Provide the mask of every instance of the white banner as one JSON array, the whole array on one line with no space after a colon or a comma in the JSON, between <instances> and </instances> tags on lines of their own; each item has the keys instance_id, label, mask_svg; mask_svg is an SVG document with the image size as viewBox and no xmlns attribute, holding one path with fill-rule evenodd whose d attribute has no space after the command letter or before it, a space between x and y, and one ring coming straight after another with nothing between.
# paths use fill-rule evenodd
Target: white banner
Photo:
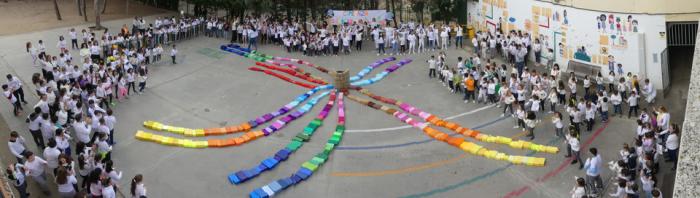
<instances>
[{"instance_id":1,"label":"white banner","mask_svg":"<svg viewBox=\"0 0 700 198\"><path fill-rule=\"evenodd\" d=\"M375 23L383 26L386 24L387 16L387 12L384 10L332 10L332 16L330 24L336 25L346 23L351 24L354 22L360 23L361 22L366 22L370 24Z\"/></svg>"}]
</instances>

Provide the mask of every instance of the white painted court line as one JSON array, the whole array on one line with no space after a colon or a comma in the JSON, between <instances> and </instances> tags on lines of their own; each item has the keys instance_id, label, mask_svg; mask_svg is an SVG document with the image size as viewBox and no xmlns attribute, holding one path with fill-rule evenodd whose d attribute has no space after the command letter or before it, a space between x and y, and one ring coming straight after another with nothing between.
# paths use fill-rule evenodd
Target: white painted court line
<instances>
[{"instance_id":1,"label":"white painted court line","mask_svg":"<svg viewBox=\"0 0 700 198\"><path fill-rule=\"evenodd\" d=\"M380 132L395 131L397 130L410 128L413 126L407 125L403 125L405 126L390 127L386 128L368 129L363 129L347 130L344 132L351 133L375 133ZM445 118L445 120L450 120L468 115L470 115L487 109L491 107L496 106L492 104L493 105L489 105L475 109L471 111L466 112L456 115Z\"/></svg>"}]
</instances>

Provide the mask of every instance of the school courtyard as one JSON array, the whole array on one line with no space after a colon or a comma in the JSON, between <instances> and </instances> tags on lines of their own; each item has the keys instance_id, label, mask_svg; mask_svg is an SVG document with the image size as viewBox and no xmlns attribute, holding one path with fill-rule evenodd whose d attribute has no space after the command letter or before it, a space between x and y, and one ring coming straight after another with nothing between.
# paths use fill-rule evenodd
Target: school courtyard
<instances>
[{"instance_id":1,"label":"school courtyard","mask_svg":"<svg viewBox=\"0 0 700 198\"><path fill-rule=\"evenodd\" d=\"M149 77L145 94L131 97L114 108L118 121L113 157L116 169L123 171L125 178L130 178L139 173L144 175L150 197L247 197L250 192L275 180L294 174L302 163L324 149L327 140L333 133L337 116L333 109L314 137L287 160L259 176L239 185L233 185L226 177L235 171L252 168L282 148L315 117L327 100L323 99L307 114L271 136L233 147L196 149L169 146L138 140L133 135L139 130L180 138L184 136L146 129L142 124L147 119L173 125L194 128L216 127L239 124L276 110L307 90L267 75L246 69L256 63L252 60L219 49L228 39L200 37L179 43L179 64L171 65L167 56L160 63L149 66ZM278 197L549 197L553 198L568 197L576 176L584 176L585 172L566 158L565 142L554 135L553 126L547 116L537 125L535 143L557 146L560 150L557 154L537 153L515 149L500 144L479 142L481 146L514 155L529 155L546 158L546 165L542 167L523 166L473 155L442 142L433 140L422 132L382 112L346 99L346 132L339 146L330 156L327 162L307 180L282 192ZM408 58L414 60L377 83L367 87L372 93L398 99L459 124L491 134L525 139L521 130L513 128L514 119L501 116L502 109L491 105L463 103L461 96L451 93L436 79L429 79L426 61L436 51L415 55L397 56L397 61L382 66L368 75L373 76L399 60ZM31 59L24 49L24 42L43 39L52 51L58 34L66 34L68 27L50 30L0 37L0 73L16 75L23 80L29 105L37 102L30 76L41 69L32 66ZM597 146L605 162L616 159L623 142L631 142L637 125L633 119L613 117L609 123L596 123L593 132L582 132L582 159L589 157L588 148ZM366 42L362 53L335 57L304 57L299 53L288 54L279 46L261 45L259 51L274 56L299 58L335 70L349 69L351 76L383 56L377 57L371 42ZM9 105L0 105L0 111L4 120L3 131L16 130L26 138L31 137L26 128L25 115L14 118ZM665 167L658 176L665 194L670 194L674 173ZM471 50L455 50L453 45L447 52L449 62L455 62L458 56L471 57ZM129 19L104 22L111 30L130 23ZM6 146L0 148L4 164L13 160ZM608 186L613 173L604 164L603 178ZM299 64L305 70L330 81L331 77ZM130 179L122 179L120 186L125 189L129 186ZM681 99L670 98L665 100L677 105ZM28 142L29 148L36 151L35 144ZM355 96L369 98L354 91ZM6 139L9 133L3 133L2 140ZM37 186L30 181L30 190ZM202 140L208 137L194 137ZM615 188L608 187L608 193Z\"/></svg>"}]
</instances>

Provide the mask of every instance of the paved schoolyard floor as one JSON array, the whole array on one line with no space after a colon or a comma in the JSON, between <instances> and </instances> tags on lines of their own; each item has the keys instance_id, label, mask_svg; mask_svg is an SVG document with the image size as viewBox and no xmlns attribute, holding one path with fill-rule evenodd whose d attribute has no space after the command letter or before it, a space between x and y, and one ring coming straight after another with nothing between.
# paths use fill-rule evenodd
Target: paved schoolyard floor
<instances>
[{"instance_id":1,"label":"paved schoolyard floor","mask_svg":"<svg viewBox=\"0 0 700 198\"><path fill-rule=\"evenodd\" d=\"M120 186L126 189L132 176L138 173L144 174L150 197L245 197L252 190L277 179L291 175L303 162L322 150L334 127L336 118L334 110L310 142L288 160L258 177L238 186L229 183L225 177L231 172L252 167L281 148L319 112L326 100L322 100L313 110L274 135L239 146L226 148L190 149L166 146L137 140L132 136L138 130L146 130L141 124L145 120L154 120L174 125L196 128L237 124L278 109L305 90L264 74L246 70L255 62L217 49L226 39L200 38L177 44L180 53L178 65L170 65L166 56L161 63L150 66L150 74L146 94L133 96L115 107L118 123L115 136L118 143L112 152L117 169L125 172ZM419 130L405 127L403 123L383 113L346 99L347 132L339 148L332 153L329 161L308 180L281 193L280 197L425 197L496 197L511 196L534 197L568 197L575 176L584 176L584 172L568 164L563 152L556 154L537 153L533 156L548 158L546 167L528 167L477 157L438 141L432 141ZM449 117L464 126L478 127L485 133L518 137L522 135L519 130L513 128L513 119L500 117L500 109L482 104L462 103L461 97L450 93L435 79L428 79L426 60L432 52L416 55L402 56L397 58L412 58L414 62L393 73L381 82L368 87L373 93L400 99L441 117ZM0 38L0 74L12 73L22 78L30 104L37 102L29 77L40 68L31 66L30 58L24 51L24 41L44 39L50 51L54 52L55 35L65 32L64 28ZM583 133L583 142L599 148L606 162L618 158L617 153L623 142L631 142L634 132L635 123L629 119L615 118L607 125L598 123L593 133ZM333 69L350 69L352 75L379 58L374 52L365 51L348 56L330 57L303 57L298 53L288 54L276 46L262 46L260 51L271 55L296 57ZM555 138L552 125L547 118L537 126L535 142L557 146L565 152L563 141ZM23 117L13 117L8 103L3 103L0 112L10 128L18 131L29 140L30 136ZM525 155L529 152L495 144L479 143L486 147L517 155ZM467 56L466 50L447 50L450 64L455 64L457 56ZM4 145L0 150L6 163L13 159ZM108 21L107 26L116 27L128 21ZM610 171L604 171L604 179L611 176ZM308 68L320 77L330 78ZM385 66L373 72L370 76L383 70ZM9 133L3 133L2 139L6 139ZM30 140L30 148L36 150ZM366 43L365 48L373 47Z\"/></svg>"}]
</instances>

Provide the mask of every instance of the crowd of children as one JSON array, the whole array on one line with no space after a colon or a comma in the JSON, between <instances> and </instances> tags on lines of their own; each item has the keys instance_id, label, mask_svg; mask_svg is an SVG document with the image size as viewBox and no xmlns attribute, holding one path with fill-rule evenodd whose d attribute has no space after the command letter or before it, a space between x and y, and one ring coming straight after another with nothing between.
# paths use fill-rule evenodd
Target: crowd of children
<instances>
[{"instance_id":1,"label":"crowd of children","mask_svg":"<svg viewBox=\"0 0 700 198\"><path fill-rule=\"evenodd\" d=\"M59 197L72 197L83 192L93 197L114 197L121 192L119 185L123 173L114 169L114 162L111 158L112 146L116 144L114 137L117 120L112 110L116 106L115 99L119 102L127 99L134 94L141 94L145 90L150 65L160 62L164 51L163 46L171 45L170 53L172 64L176 64L177 50L174 43L194 38L203 33L208 35L214 34L205 23L214 23L218 19L188 18L157 18L154 22L147 25L143 18L135 17L131 30L125 25L115 33L105 29L99 37L97 32L83 29L79 34L73 27L67 33L70 43L61 34L56 45L57 55L49 53L45 43L40 39L36 45L27 41L26 50L33 64L41 69L41 73L35 73L31 79L39 100L32 108L26 120L33 141L41 152L36 154L27 147L24 137L17 132L11 132L8 145L17 162L8 167L6 171L23 197L28 197L26 178L32 178L46 195L50 192L47 179L47 171L57 185ZM19 116L26 104L22 82L15 76L7 74L7 84L2 85L5 96L13 104L15 116ZM142 183L143 176L138 175L132 180L131 197L145 197L145 188ZM82 183L78 185L78 174Z\"/></svg>"},{"instance_id":2,"label":"crowd of children","mask_svg":"<svg viewBox=\"0 0 700 198\"><path fill-rule=\"evenodd\" d=\"M257 48L256 40L259 36L261 43L269 43L284 47L288 53L299 52L306 56L337 56L341 54L349 54L354 50L360 52L363 48L363 41L374 41L374 47L378 55L384 54L395 55L421 53L438 49L445 49L454 42L455 47L463 47L463 28L459 26L454 27L446 25L438 26L433 24L427 25L417 24L413 22L402 23L397 26L387 25L383 27L377 22L360 21L349 24L329 24L325 22L313 21L302 21L294 19L286 20L272 20L266 16L259 17L247 17L234 20L229 28L232 33L231 42L238 42ZM220 35L225 35L229 32L224 23L224 30Z\"/></svg>"},{"instance_id":3,"label":"crowd of children","mask_svg":"<svg viewBox=\"0 0 700 198\"><path fill-rule=\"evenodd\" d=\"M58 56L48 53L45 43L40 39L36 45L28 41L25 48L34 65L40 67L42 73L36 73L31 77L39 100L26 119L33 141L42 153L41 157L29 150L19 132L11 132L8 144L17 161L6 170L20 192L20 197L26 197L26 177L31 177L45 193L49 191L46 169L53 176L61 197L72 197L82 191L94 197L113 197L120 191L119 182L123 173L115 170L111 155L117 121L111 109L116 105L113 100L126 100L135 93L141 94L146 86L149 65L160 62L165 46L172 46L170 52L172 64L176 64L177 50L174 43L203 35L220 38L227 38L256 49L258 41L284 47L287 52L299 52L307 56L336 56L362 50L364 40L372 40L378 55L401 55L448 49L453 42L456 48L463 48L463 29L459 26L408 23L382 27L376 22L354 22L350 24L331 25L324 22L292 20L275 20L263 17L246 17L230 21L213 18L158 18L150 25L141 17L134 17L131 30L125 24L116 34L105 30L98 37L96 32L84 29L79 33L71 28L67 35L71 45L61 34L56 45ZM659 172L659 160L666 156L675 165L678 155L678 126L670 123L670 113L662 106L655 106L656 91L647 78L642 81L631 73L623 73L622 65L613 63L606 75L602 72L581 76L571 73L565 76L558 64L554 63L552 50L543 48L550 45L519 31L512 31L505 34L498 31L494 33L478 32L472 40L475 55L467 58L457 57L455 64L448 64L449 59L444 51L427 59L429 78L439 80L450 92L459 94L465 102L491 104L502 109L502 116L513 116L515 128L522 129L530 139L534 139L537 125L549 114L556 136L567 142L567 156L582 169L586 168L586 178L577 178L572 197L582 197L590 193L599 193L603 185L600 176L602 160L596 148L589 148L591 156L584 163L580 153L581 131L592 131L597 120L607 122L614 116L623 116L622 106L626 104L628 118L634 116L638 119L634 147L625 143L620 153L620 159L608 164L617 173L617 191L610 196L625 197L639 197L638 177L645 195L658 197L655 174ZM13 106L15 115L20 116L26 104L22 82L15 76L7 75L7 84L2 85L5 96ZM146 196L142 175L136 175L132 180L130 192L133 197ZM544 67L527 67L530 57L534 58L535 65ZM499 56L506 61L498 65L495 60ZM640 109L641 98L649 105ZM82 182L78 185L77 174Z\"/></svg>"},{"instance_id":4,"label":"crowd of children","mask_svg":"<svg viewBox=\"0 0 700 198\"><path fill-rule=\"evenodd\" d=\"M575 188L572 192L573 197L580 198L579 194L602 194L603 183L600 177L602 160L596 148L589 148L591 156L585 161L581 160L580 145L581 132L586 131L590 134L597 121L608 122L612 116L636 118L639 125L635 132L635 146L630 147L626 142L620 159L610 163L616 167L618 190L610 196L623 197L639 197L637 181L641 182L641 192L649 197L656 197L660 192L655 184L656 180L655 175L659 169L659 161L665 156L672 165L673 171L678 157L678 126L670 123L670 114L665 107L654 105L656 91L648 79L641 81L637 76L630 73L623 75L620 63L616 71L610 71L606 77L601 72L590 75L578 76L573 73L564 74L558 64L547 61L550 66L538 67L546 64L535 63L535 67L519 66L517 62L525 58L517 58L519 50L492 51L489 45L476 45L476 55L466 58L456 57L456 63L448 63L449 59L444 51L427 59L429 79L435 78L452 93L459 93L463 98L465 104L469 102L494 105L498 108L502 108L502 116L512 116L515 124L514 128L521 128L530 139L534 139L537 125L546 117L551 117L554 134L567 142L567 157L572 157L572 164L579 163L579 169L586 169L587 178L580 178L587 186L582 193ZM498 65L493 58L502 53L506 63ZM487 35L481 40L488 44L494 39ZM519 46L518 41L511 41L510 48ZM640 109L641 100L646 102L647 108ZM530 51L523 56L540 56ZM524 43L521 48L526 49L530 47ZM625 103L627 112L623 112L622 108ZM640 180L635 180L635 175L639 175ZM483 64L480 57L486 57ZM567 122L563 115L570 117ZM521 35L512 31L511 35Z\"/></svg>"}]
</instances>

